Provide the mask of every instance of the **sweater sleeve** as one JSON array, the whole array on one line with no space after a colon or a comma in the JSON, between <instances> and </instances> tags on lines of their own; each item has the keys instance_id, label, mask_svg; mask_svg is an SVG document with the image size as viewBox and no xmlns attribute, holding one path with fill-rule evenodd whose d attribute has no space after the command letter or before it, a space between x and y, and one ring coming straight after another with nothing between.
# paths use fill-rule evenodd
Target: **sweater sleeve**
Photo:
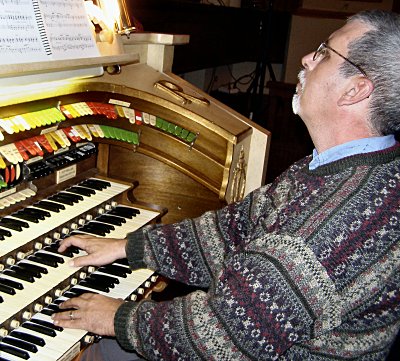
<instances>
[{"instance_id":1,"label":"sweater sleeve","mask_svg":"<svg viewBox=\"0 0 400 361\"><path fill-rule=\"evenodd\" d=\"M256 241L246 252L240 251L232 253L225 261L223 267L207 293L202 291L196 291L186 296L169 301L156 303L148 299L138 304L126 303L120 307L115 318L115 329L117 338L123 347L136 350L149 360L275 360L294 344L302 342L335 327L341 322L340 315L342 309L333 285L325 270L317 260L312 252L299 240L288 237L271 235Z\"/></svg>"},{"instance_id":2,"label":"sweater sleeve","mask_svg":"<svg viewBox=\"0 0 400 361\"><path fill-rule=\"evenodd\" d=\"M253 195L249 194L244 201L229 205L219 211L210 211L195 219L187 219L175 224L165 225L150 225L138 231L129 234L126 249L127 257L132 268L136 268L145 266L169 278L191 285L207 288L221 265L227 253L240 249L248 239L249 233L253 225L250 212Z\"/></svg>"}]
</instances>

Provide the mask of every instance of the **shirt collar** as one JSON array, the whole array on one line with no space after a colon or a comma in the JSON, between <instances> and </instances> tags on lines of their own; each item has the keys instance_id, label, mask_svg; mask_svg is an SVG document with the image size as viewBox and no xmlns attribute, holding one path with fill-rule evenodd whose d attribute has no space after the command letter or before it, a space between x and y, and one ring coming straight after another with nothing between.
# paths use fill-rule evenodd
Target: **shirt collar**
<instances>
[{"instance_id":1,"label":"shirt collar","mask_svg":"<svg viewBox=\"0 0 400 361\"><path fill-rule=\"evenodd\" d=\"M315 169L321 166L332 162L352 155L372 152L382 150L393 146L396 142L394 135L383 136L366 138L359 139L348 142L331 148L319 154L315 148L313 151L313 158L309 165L309 170Z\"/></svg>"}]
</instances>

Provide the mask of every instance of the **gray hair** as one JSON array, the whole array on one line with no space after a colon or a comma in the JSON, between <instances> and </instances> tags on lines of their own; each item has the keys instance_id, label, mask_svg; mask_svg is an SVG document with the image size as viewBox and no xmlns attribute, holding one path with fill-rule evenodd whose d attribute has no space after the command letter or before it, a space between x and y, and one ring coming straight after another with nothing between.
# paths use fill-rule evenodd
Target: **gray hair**
<instances>
[{"instance_id":1,"label":"gray hair","mask_svg":"<svg viewBox=\"0 0 400 361\"><path fill-rule=\"evenodd\" d=\"M394 134L400 132L400 15L395 13L378 10L370 10L358 13L349 18L348 22L358 21L367 25L371 30L367 31L363 36L349 43L348 50L348 58L363 69L373 84L374 88L371 98L369 117L369 121L372 127L378 134L383 135ZM341 66L341 71L344 76L351 76L357 74L357 70L346 61Z\"/></svg>"}]
</instances>

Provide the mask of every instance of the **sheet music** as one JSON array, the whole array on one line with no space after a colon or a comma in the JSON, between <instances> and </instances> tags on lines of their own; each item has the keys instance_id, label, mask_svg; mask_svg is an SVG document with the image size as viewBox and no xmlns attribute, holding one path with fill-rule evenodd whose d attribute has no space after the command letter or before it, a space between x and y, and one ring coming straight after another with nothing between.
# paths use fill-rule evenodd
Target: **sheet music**
<instances>
[{"instance_id":1,"label":"sheet music","mask_svg":"<svg viewBox=\"0 0 400 361\"><path fill-rule=\"evenodd\" d=\"M48 60L67 59L100 56L89 25L89 21L84 6L83 0L0 0L0 64L22 63Z\"/></svg>"},{"instance_id":2,"label":"sheet music","mask_svg":"<svg viewBox=\"0 0 400 361\"><path fill-rule=\"evenodd\" d=\"M83 57L87 57L100 56L91 31L83 0L38 0L39 5L42 17L54 59L66 59Z\"/></svg>"},{"instance_id":3,"label":"sheet music","mask_svg":"<svg viewBox=\"0 0 400 361\"><path fill-rule=\"evenodd\" d=\"M29 59L34 62L35 61L45 60L47 56L40 34L31 0L0 0L0 63L6 64L13 63L22 63Z\"/></svg>"}]
</instances>

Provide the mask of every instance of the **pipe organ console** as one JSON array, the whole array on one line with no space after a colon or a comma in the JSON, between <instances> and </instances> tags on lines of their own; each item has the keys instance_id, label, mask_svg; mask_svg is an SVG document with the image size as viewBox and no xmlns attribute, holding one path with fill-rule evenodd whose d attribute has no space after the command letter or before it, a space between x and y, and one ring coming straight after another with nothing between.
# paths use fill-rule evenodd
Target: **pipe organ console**
<instances>
[{"instance_id":1,"label":"pipe organ console","mask_svg":"<svg viewBox=\"0 0 400 361\"><path fill-rule=\"evenodd\" d=\"M71 360L79 350L82 342L90 340L94 337L81 330L63 330L54 326L50 317L62 300L86 292L98 292L116 297L133 299L147 293L157 283L157 275L149 270L130 271L124 259L103 267L70 268L67 262L83 252L73 248L62 254L57 254L58 240L71 234L92 234L103 237L125 237L126 233L152 222L175 222L187 217L195 217L206 211L240 199L253 189L263 184L269 145L269 132L220 103L171 72L174 46L186 43L189 37L181 35L135 33L128 35L114 35L111 41L98 41L100 57L18 64L11 64L0 69L0 360Z\"/></svg>"}]
</instances>

